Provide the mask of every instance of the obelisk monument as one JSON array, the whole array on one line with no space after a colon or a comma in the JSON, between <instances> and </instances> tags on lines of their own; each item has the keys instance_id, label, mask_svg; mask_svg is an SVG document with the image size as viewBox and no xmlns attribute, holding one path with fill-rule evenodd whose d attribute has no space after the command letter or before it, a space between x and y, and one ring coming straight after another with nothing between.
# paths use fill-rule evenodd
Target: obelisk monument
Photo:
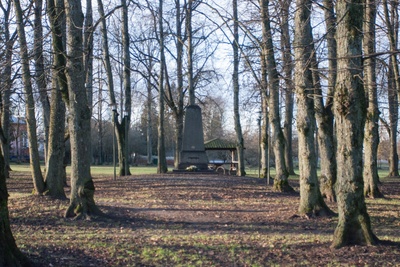
<instances>
[{"instance_id":1,"label":"obelisk monument","mask_svg":"<svg viewBox=\"0 0 400 267\"><path fill-rule=\"evenodd\" d=\"M208 159L207 155L205 151L204 142L203 129L201 109L198 105L193 104L188 106L186 110L183 133L182 149L180 153L180 161L178 167L179 170L184 170L188 167L192 166L196 166L196 169L200 171L208 170Z\"/></svg>"}]
</instances>

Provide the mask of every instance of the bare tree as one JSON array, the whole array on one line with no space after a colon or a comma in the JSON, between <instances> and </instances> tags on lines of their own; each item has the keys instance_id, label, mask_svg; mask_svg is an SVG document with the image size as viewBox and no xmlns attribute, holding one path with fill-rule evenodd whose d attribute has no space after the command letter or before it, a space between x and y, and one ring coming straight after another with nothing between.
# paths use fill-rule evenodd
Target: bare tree
<instances>
[{"instance_id":1,"label":"bare tree","mask_svg":"<svg viewBox=\"0 0 400 267\"><path fill-rule=\"evenodd\" d=\"M233 87L234 123L235 127L236 139L238 162L237 176L245 176L244 155L244 142L240 120L239 103L239 49L239 26L238 13L237 0L233 0L233 38L234 38L232 43L233 51L233 75L232 73Z\"/></svg>"},{"instance_id":2,"label":"bare tree","mask_svg":"<svg viewBox=\"0 0 400 267\"><path fill-rule=\"evenodd\" d=\"M50 104L47 92L47 81L44 63L43 44L43 36L42 13L42 8L43 0L36 0L35 2L34 11L35 15L34 22L34 51L33 51L35 62L35 79L37 87L39 92L40 100L42 107L43 120L44 126L45 138L44 142L45 160L47 156L47 149L49 132L50 110Z\"/></svg>"},{"instance_id":3,"label":"bare tree","mask_svg":"<svg viewBox=\"0 0 400 267\"><path fill-rule=\"evenodd\" d=\"M107 77L108 92L111 104L115 109L112 118L117 141L118 149L119 175L130 175L127 151L131 110L131 101L130 54L129 50L130 44L129 39L128 16L128 8L125 0L121 0L122 30L122 48L123 54L122 58L123 64L123 72L122 76L123 82L123 89L124 99L121 95L121 101L125 102L120 107L125 109L120 112L124 114L119 121L117 114L117 104L113 79L113 76L111 64L107 30L106 15L104 11L103 3L101 0L97 0L99 14L100 16L100 22L102 41L103 63L104 63Z\"/></svg>"},{"instance_id":4,"label":"bare tree","mask_svg":"<svg viewBox=\"0 0 400 267\"><path fill-rule=\"evenodd\" d=\"M296 62L295 67L295 88L297 104L297 124L299 143L299 150L300 198L299 213L307 216L316 215L330 215L332 213L325 203L320 192L317 174L317 162L314 137L316 124L315 120L314 101L311 96L314 92L312 69L313 40L311 24L310 20L311 16L311 8L312 2L309 0L297 0L296 5L294 46Z\"/></svg>"},{"instance_id":5,"label":"bare tree","mask_svg":"<svg viewBox=\"0 0 400 267\"><path fill-rule=\"evenodd\" d=\"M388 0L384 0L382 3L384 12L384 18L386 25L390 48L389 69L389 75L388 80L390 85L388 90L389 96L390 122L391 120L389 135L390 133L391 147L389 162L389 176L395 177L399 176L398 157L397 148L397 137L398 115L398 104L397 102L400 96L400 72L396 53L393 51L397 51L398 35L399 29L398 6L399 5L398 1L391 1L389 10ZM397 93L397 99L394 98L394 93ZM389 90L393 88L393 92Z\"/></svg>"},{"instance_id":6,"label":"bare tree","mask_svg":"<svg viewBox=\"0 0 400 267\"><path fill-rule=\"evenodd\" d=\"M383 123L389 135L390 146L389 153L388 161L389 165L389 170L388 177L398 177L399 173L398 162L399 158L397 150L397 139L398 123L399 113L398 109L399 105L398 100L398 94L394 80L393 68L393 64L391 64L392 58L390 58L389 61L387 78L388 82L387 90L389 111L389 123Z\"/></svg>"},{"instance_id":7,"label":"bare tree","mask_svg":"<svg viewBox=\"0 0 400 267\"><path fill-rule=\"evenodd\" d=\"M152 105L153 101L152 90L152 85L150 81L152 73L153 65L153 58L149 55L148 62L149 60L148 65L149 66L148 71L148 80L146 81L147 95L147 115L146 113L147 119L147 129L146 133L147 147L147 164L152 164L153 149L152 148L153 143L152 140L152 128Z\"/></svg>"},{"instance_id":8,"label":"bare tree","mask_svg":"<svg viewBox=\"0 0 400 267\"><path fill-rule=\"evenodd\" d=\"M70 135L71 151L71 189L70 204L65 214L66 217L85 217L102 214L96 205L94 199L94 193L95 189L90 170L90 156L87 145L90 141L90 122L91 118L87 98L87 94L85 88L85 77L83 61L83 53L82 49L83 43L83 18L82 14L81 1L77 0L69 0L64 2L67 25L67 58L65 71L68 85L68 91L63 93L63 97L69 112L68 122Z\"/></svg>"},{"instance_id":9,"label":"bare tree","mask_svg":"<svg viewBox=\"0 0 400 267\"><path fill-rule=\"evenodd\" d=\"M119 159L119 163L120 175L130 175L128 160L129 156L126 147L128 147L130 118L131 116L131 91L130 50L129 52L130 44L129 38L128 17L128 8L126 0L121 0L122 12L122 41L123 63L123 77L124 99L124 116L121 116L121 123L116 123L117 129L118 151Z\"/></svg>"},{"instance_id":10,"label":"bare tree","mask_svg":"<svg viewBox=\"0 0 400 267\"><path fill-rule=\"evenodd\" d=\"M29 150L30 162L33 180L35 194L43 194L45 186L43 176L41 171L37 137L36 128L35 105L33 95L32 84L30 76L29 58L24 26L23 15L21 7L19 0L14 0L15 12L16 13L18 37L19 37L20 50L22 78L24 86L24 90L26 99L26 122L28 127L27 132L28 132Z\"/></svg>"},{"instance_id":11,"label":"bare tree","mask_svg":"<svg viewBox=\"0 0 400 267\"><path fill-rule=\"evenodd\" d=\"M285 159L287 170L290 175L294 175L293 154L292 145L293 133L293 120L294 98L294 87L292 74L293 68L290 33L289 24L290 6L293 0L279 0L281 14L280 15L281 40L282 58L282 75L284 80L285 88L284 92L285 98L285 112L284 125L283 129L286 142L285 149Z\"/></svg>"},{"instance_id":12,"label":"bare tree","mask_svg":"<svg viewBox=\"0 0 400 267\"><path fill-rule=\"evenodd\" d=\"M176 12L175 23L176 21L176 72L177 70L176 87L177 85L176 91L177 97L175 102L173 101L172 92L167 93L168 103L173 112L175 119L175 151L174 160L175 168L179 168L178 167L180 160L180 153L182 149L184 117L184 100L183 77L183 48L184 42L186 38L182 33L182 23L180 2L179 0L175 0Z\"/></svg>"},{"instance_id":13,"label":"bare tree","mask_svg":"<svg viewBox=\"0 0 400 267\"><path fill-rule=\"evenodd\" d=\"M1 110L0 108L1 116L1 129L3 130L3 134L1 140L1 146L5 164L5 176L9 178L10 162L10 145L10 112L11 102L10 100L13 81L12 74L12 65L13 45L16 39L16 31L11 35L10 28L10 17L12 9L12 0L3 2L4 1L0 1L0 7L4 15L3 16L4 21L3 30L4 37L3 38L4 45L4 49L1 53L3 56L2 60L0 64L2 70L0 74L1 75L0 84L0 94L1 100L0 98Z\"/></svg>"},{"instance_id":14,"label":"bare tree","mask_svg":"<svg viewBox=\"0 0 400 267\"><path fill-rule=\"evenodd\" d=\"M194 105L195 103L195 91L193 77L193 41L192 20L193 4L193 0L188 0L185 6L186 19L185 28L187 35L187 53L188 75L188 81L189 101L189 105Z\"/></svg>"},{"instance_id":15,"label":"bare tree","mask_svg":"<svg viewBox=\"0 0 400 267\"><path fill-rule=\"evenodd\" d=\"M292 191L293 189L288 182L288 174L285 162L284 145L285 147L285 138L282 130L280 124L279 99L279 76L276 63L272 38L272 33L270 23L270 17L268 8L269 4L269 0L264 0L260 2L262 15L262 24L265 47L266 66L268 73L269 103L268 101L269 111L269 120L271 127L271 143L274 151L275 159L275 165L276 173L274 181L274 189L278 191Z\"/></svg>"},{"instance_id":16,"label":"bare tree","mask_svg":"<svg viewBox=\"0 0 400 267\"><path fill-rule=\"evenodd\" d=\"M86 10L84 26L84 37L83 42L84 56L83 61L84 59L85 81L85 87L86 87L88 103L91 117L93 113L93 38L94 30L93 19L93 15L92 0L86 0ZM92 148L92 143L88 143L89 147L88 149L91 156L91 162L93 153ZM87 135L91 135L90 131Z\"/></svg>"},{"instance_id":17,"label":"bare tree","mask_svg":"<svg viewBox=\"0 0 400 267\"><path fill-rule=\"evenodd\" d=\"M383 195L379 190L378 185L379 179L377 161L377 155L379 140L379 132L378 125L379 117L377 92L376 75L376 59L373 55L376 53L375 44L376 40L375 33L376 11L376 2L372 0L368 0L365 5L363 29L364 29L364 33L363 48L365 56L364 57L364 85L367 95L368 102L367 105L367 111L364 141L364 195L372 198L383 197Z\"/></svg>"},{"instance_id":18,"label":"bare tree","mask_svg":"<svg viewBox=\"0 0 400 267\"><path fill-rule=\"evenodd\" d=\"M167 173L167 167L165 151L165 141L164 122L165 118L164 117L165 112L164 99L164 78L165 70L164 66L165 64L164 41L163 18L163 0L159 0L159 11L158 17L159 33L158 37L160 48L160 63L159 82L158 86L159 94L158 105L159 109L158 126L158 148L157 146L158 154L158 158L157 173Z\"/></svg>"},{"instance_id":19,"label":"bare tree","mask_svg":"<svg viewBox=\"0 0 400 267\"><path fill-rule=\"evenodd\" d=\"M337 196L339 219L334 234L332 246L336 248L348 245L360 244L371 245L376 244L378 239L372 232L370 220L367 210L363 193L363 143L366 109L366 103L362 72L362 37L363 9L363 0L339 0L336 5L338 20L336 38L338 46L338 71L334 97L334 111L336 124L337 142L337 161L338 167Z\"/></svg>"},{"instance_id":20,"label":"bare tree","mask_svg":"<svg viewBox=\"0 0 400 267\"><path fill-rule=\"evenodd\" d=\"M332 202L336 200L334 189L334 185L336 181L336 163L335 154L334 131L334 119L332 110L333 102L333 97L336 80L337 57L336 53L337 47L335 38L336 28L336 15L334 9L334 5L332 0L324 0L323 3L326 28L327 29L326 38L328 57L328 88L326 97L324 97L320 80L320 75L318 71L318 65L315 53L312 59L313 65L313 72L315 92L314 98L315 106L315 113L318 124L317 136L319 152L321 173L319 178L320 190L323 197Z\"/></svg>"},{"instance_id":21,"label":"bare tree","mask_svg":"<svg viewBox=\"0 0 400 267\"><path fill-rule=\"evenodd\" d=\"M64 4L63 0L52 0L47 2L47 9L51 27L53 56L52 77L51 99L50 108L50 122L46 169L45 181L46 183L46 194L56 198L64 199L66 196L64 190L65 181L64 180L65 175L64 164L64 160L65 142L64 138L65 132L65 120L66 108L62 98L61 92L68 92L68 86L66 81L65 68L65 31L65 21Z\"/></svg>"}]
</instances>

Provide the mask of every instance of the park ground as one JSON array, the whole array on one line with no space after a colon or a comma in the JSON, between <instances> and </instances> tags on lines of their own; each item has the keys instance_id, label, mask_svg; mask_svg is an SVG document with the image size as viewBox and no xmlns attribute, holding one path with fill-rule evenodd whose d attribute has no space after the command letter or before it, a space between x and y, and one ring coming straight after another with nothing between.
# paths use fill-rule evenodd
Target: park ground
<instances>
[{"instance_id":1,"label":"park ground","mask_svg":"<svg viewBox=\"0 0 400 267\"><path fill-rule=\"evenodd\" d=\"M47 197L33 196L31 178L28 172L13 171L7 181L10 196L9 207L12 231L19 247L37 266L220 266L400 266L400 178L384 178L380 187L386 198L366 201L374 233L384 242L376 246L355 246L333 249L331 245L337 218L307 218L298 216L299 193L276 193L263 179L220 175L180 174L148 174L117 177L116 182L111 175L94 174L94 182L96 187L95 202L107 216L90 220L71 220L63 217L69 200L53 200ZM292 177L289 183L299 192L298 178ZM328 203L333 210L337 211L335 203Z\"/></svg>"}]
</instances>

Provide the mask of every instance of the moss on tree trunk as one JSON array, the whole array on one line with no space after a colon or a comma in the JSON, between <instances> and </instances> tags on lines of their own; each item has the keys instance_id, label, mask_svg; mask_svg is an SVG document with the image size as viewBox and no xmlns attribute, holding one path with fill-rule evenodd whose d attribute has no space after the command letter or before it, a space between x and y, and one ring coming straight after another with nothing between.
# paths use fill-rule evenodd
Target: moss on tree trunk
<instances>
[{"instance_id":1,"label":"moss on tree trunk","mask_svg":"<svg viewBox=\"0 0 400 267\"><path fill-rule=\"evenodd\" d=\"M338 77L335 89L334 102L334 109L336 124L337 152L337 198L339 218L335 231L332 246L336 248L349 245L372 245L377 243L378 239L372 232L369 216L367 212L363 191L363 141L366 116L366 102L362 72L362 35L363 7L363 0L338 0L337 5L338 17L342 19L338 25L336 38L338 42Z\"/></svg>"}]
</instances>

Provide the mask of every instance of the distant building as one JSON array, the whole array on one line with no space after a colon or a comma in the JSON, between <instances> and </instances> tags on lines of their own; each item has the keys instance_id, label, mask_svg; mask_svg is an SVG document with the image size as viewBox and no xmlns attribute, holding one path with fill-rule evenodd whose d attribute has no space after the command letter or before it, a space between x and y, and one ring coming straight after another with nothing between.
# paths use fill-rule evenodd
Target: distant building
<instances>
[{"instance_id":1,"label":"distant building","mask_svg":"<svg viewBox=\"0 0 400 267\"><path fill-rule=\"evenodd\" d=\"M20 162L29 162L29 147L27 129L27 125L24 117L16 117L12 116L10 120L10 131L9 135L10 141L9 143L10 147L10 160Z\"/></svg>"}]
</instances>

